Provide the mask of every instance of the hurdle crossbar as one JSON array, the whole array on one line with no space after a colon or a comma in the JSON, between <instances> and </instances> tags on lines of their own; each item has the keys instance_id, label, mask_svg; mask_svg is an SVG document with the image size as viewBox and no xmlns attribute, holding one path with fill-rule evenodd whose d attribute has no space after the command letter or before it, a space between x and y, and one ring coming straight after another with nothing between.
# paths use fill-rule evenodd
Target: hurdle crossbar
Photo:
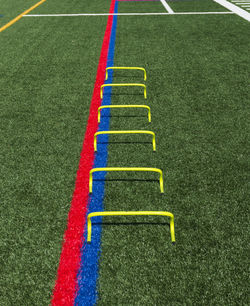
<instances>
[{"instance_id":1,"label":"hurdle crossbar","mask_svg":"<svg viewBox=\"0 0 250 306\"><path fill-rule=\"evenodd\" d=\"M108 70L140 70L144 72L144 80L145 82L147 78L146 74L146 70L144 68L140 67L107 67L106 70L106 76L105 80L109 79L108 78Z\"/></svg>"},{"instance_id":2,"label":"hurdle crossbar","mask_svg":"<svg viewBox=\"0 0 250 306\"><path fill-rule=\"evenodd\" d=\"M153 151L156 151L156 144L155 137L155 133L151 131L141 130L125 130L121 131L104 131L96 132L94 135L94 150L96 153L97 149L97 137L98 135L111 134L149 134L153 136L152 139Z\"/></svg>"},{"instance_id":3,"label":"hurdle crossbar","mask_svg":"<svg viewBox=\"0 0 250 306\"><path fill-rule=\"evenodd\" d=\"M148 110L148 121L151 122L151 110L149 106L145 105L103 105L105 106L100 106L98 109L98 123L100 123L101 114L101 110L103 109L110 108L144 108Z\"/></svg>"},{"instance_id":4,"label":"hurdle crossbar","mask_svg":"<svg viewBox=\"0 0 250 306\"><path fill-rule=\"evenodd\" d=\"M144 89L144 96L145 100L147 97L146 90L146 86L145 84L135 83L122 83L118 84L113 83L109 84L105 84L101 85L100 94L101 99L103 99L103 89L104 87L108 87L112 86L110 87L126 86L132 86L143 87Z\"/></svg>"},{"instance_id":5,"label":"hurdle crossbar","mask_svg":"<svg viewBox=\"0 0 250 306\"><path fill-rule=\"evenodd\" d=\"M89 213L87 217L87 228L88 226L87 242L89 243L91 242L92 224L91 219L92 217L103 216L138 216L144 215L149 216L165 216L170 218L170 231L172 244L175 244L175 233L174 220L174 216L172 213L163 211L111 211L107 212L97 212Z\"/></svg>"},{"instance_id":6,"label":"hurdle crossbar","mask_svg":"<svg viewBox=\"0 0 250 306\"><path fill-rule=\"evenodd\" d=\"M162 170L157 168L141 167L104 167L102 168L92 168L89 173L89 193L92 193L93 187L93 173L95 172L106 171L104 172L119 171L127 171L152 172L156 172L160 174L159 181L160 185L160 189L161 193L164 193L163 179L163 175Z\"/></svg>"}]
</instances>

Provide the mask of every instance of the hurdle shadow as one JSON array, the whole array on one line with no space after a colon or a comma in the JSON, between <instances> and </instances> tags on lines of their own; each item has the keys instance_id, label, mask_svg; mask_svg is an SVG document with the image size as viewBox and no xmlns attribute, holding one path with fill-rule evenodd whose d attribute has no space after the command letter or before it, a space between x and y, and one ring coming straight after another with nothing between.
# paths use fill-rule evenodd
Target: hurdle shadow
<instances>
[{"instance_id":1,"label":"hurdle shadow","mask_svg":"<svg viewBox=\"0 0 250 306\"><path fill-rule=\"evenodd\" d=\"M105 226L140 226L145 225L150 226L155 225L162 226L166 226L170 228L170 223L166 222L108 222L104 221L106 222L92 222L92 225Z\"/></svg>"},{"instance_id":2,"label":"hurdle shadow","mask_svg":"<svg viewBox=\"0 0 250 306\"><path fill-rule=\"evenodd\" d=\"M158 186L158 187L160 186L159 181L159 179L131 179L121 178L113 179L115 178L110 178L100 179L97 178L93 179L93 184L96 183L98 187L98 183L103 183L107 184L110 183L115 182L119 184L120 183L133 183L140 182L154 184ZM161 193L161 195L164 195L164 193Z\"/></svg>"},{"instance_id":3,"label":"hurdle shadow","mask_svg":"<svg viewBox=\"0 0 250 306\"><path fill-rule=\"evenodd\" d=\"M97 178L93 179L93 182L99 182L97 181L101 182L106 181L104 182L110 181L110 182L114 181L119 182L157 182L155 183L159 184L159 179L122 179L124 178L120 179L95 179Z\"/></svg>"},{"instance_id":4,"label":"hurdle shadow","mask_svg":"<svg viewBox=\"0 0 250 306\"><path fill-rule=\"evenodd\" d=\"M118 73L120 72L113 72L112 79L113 77L113 82L114 80L114 78L125 78L134 79L138 79L138 82L145 82L143 77L141 78L140 79L140 75L136 74L138 75L133 74L135 75L131 74L133 75Z\"/></svg>"},{"instance_id":5,"label":"hurdle shadow","mask_svg":"<svg viewBox=\"0 0 250 306\"><path fill-rule=\"evenodd\" d=\"M152 146L152 142L148 141L139 141L141 142L133 141L108 141L106 142L98 142L98 146L100 144L106 145L107 144L151 144Z\"/></svg>"},{"instance_id":6,"label":"hurdle shadow","mask_svg":"<svg viewBox=\"0 0 250 306\"><path fill-rule=\"evenodd\" d=\"M103 118L110 118L114 117L121 118L119 117L124 118L144 118L147 116L145 115L104 115L106 114L100 116Z\"/></svg>"},{"instance_id":7,"label":"hurdle shadow","mask_svg":"<svg viewBox=\"0 0 250 306\"><path fill-rule=\"evenodd\" d=\"M113 90L112 93L105 93L104 91L103 95L103 99L104 97L119 96L143 96L143 92L139 93L140 92L136 93L131 93L125 92L113 93Z\"/></svg>"}]
</instances>

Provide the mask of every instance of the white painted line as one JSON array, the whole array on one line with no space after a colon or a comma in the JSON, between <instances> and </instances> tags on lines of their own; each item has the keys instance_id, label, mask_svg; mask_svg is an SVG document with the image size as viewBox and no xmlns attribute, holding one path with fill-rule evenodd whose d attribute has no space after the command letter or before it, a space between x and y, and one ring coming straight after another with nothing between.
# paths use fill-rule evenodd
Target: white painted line
<instances>
[{"instance_id":1,"label":"white painted line","mask_svg":"<svg viewBox=\"0 0 250 306\"><path fill-rule=\"evenodd\" d=\"M238 4L241 5L244 4L250 4L250 2L246 2L242 3L240 2L238 2L234 4Z\"/></svg>"},{"instance_id":2,"label":"white painted line","mask_svg":"<svg viewBox=\"0 0 250 306\"><path fill-rule=\"evenodd\" d=\"M203 15L218 14L234 14L234 12L227 11L225 12L175 12L174 15ZM171 14L166 14L169 15Z\"/></svg>"},{"instance_id":3,"label":"white painted line","mask_svg":"<svg viewBox=\"0 0 250 306\"><path fill-rule=\"evenodd\" d=\"M174 14L174 12L171 8L166 2L165 0L160 0L162 4L165 8L169 14Z\"/></svg>"},{"instance_id":4,"label":"white painted line","mask_svg":"<svg viewBox=\"0 0 250 306\"><path fill-rule=\"evenodd\" d=\"M174 14L167 13L113 13L115 14L103 13L98 14L92 13L94 14L88 13L89 14L82 13L84 14L30 14L22 16L24 17L68 17L87 16L107 16L111 15L128 16L134 16L153 15L173 15ZM176 15L202 15L219 14L217 15L224 14L234 14L233 12L227 11L225 12L182 12L174 13L175 16Z\"/></svg>"},{"instance_id":5,"label":"white painted line","mask_svg":"<svg viewBox=\"0 0 250 306\"><path fill-rule=\"evenodd\" d=\"M218 3L223 6L230 10L241 17L248 21L250 21L250 14L246 11L231 3L225 0L213 0L217 3Z\"/></svg>"}]
</instances>

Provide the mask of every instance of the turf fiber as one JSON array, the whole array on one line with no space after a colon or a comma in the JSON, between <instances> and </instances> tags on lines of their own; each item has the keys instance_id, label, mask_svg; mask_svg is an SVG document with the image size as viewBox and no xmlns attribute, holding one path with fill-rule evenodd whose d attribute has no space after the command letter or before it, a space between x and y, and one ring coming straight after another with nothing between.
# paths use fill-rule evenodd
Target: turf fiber
<instances>
[{"instance_id":1,"label":"turf fiber","mask_svg":"<svg viewBox=\"0 0 250 306\"><path fill-rule=\"evenodd\" d=\"M142 92L118 89L113 91L112 104L147 103L152 109L152 125L147 124L145 116L139 112L131 114L139 117L130 117L131 111L121 111L112 113L111 122L111 129L151 129L156 132L157 152L153 153L150 144L136 143L145 141L143 137L125 136L123 144L120 137L110 138L108 166L147 166L163 168L166 194L161 195L156 177L152 175L124 174L108 174L106 183L105 210L166 210L174 213L176 229L176 247L171 246L169 227L164 218L129 217L107 218L103 219L102 253L100 262L99 305L144 305L223 304L230 305L247 303L247 239L248 235L247 204L249 164L248 159L249 108L247 104L249 93L246 69L249 58L247 52L249 45L247 34L248 24L235 16L226 16L222 18L215 16L173 16L169 18L152 16L145 19L128 16L118 19L117 39L115 57L115 65L131 66L136 65L146 67L148 74L148 100L144 100ZM142 81L142 76L138 73L118 72L113 82Z\"/></svg>"},{"instance_id":2,"label":"turf fiber","mask_svg":"<svg viewBox=\"0 0 250 306\"><path fill-rule=\"evenodd\" d=\"M0 27L4 25L10 21L18 15L22 13L27 9L33 5L34 5L34 0L19 0L18 2L14 0L7 0L9 1L0 0L0 17L2 14L2 17L0 19Z\"/></svg>"},{"instance_id":3,"label":"turf fiber","mask_svg":"<svg viewBox=\"0 0 250 306\"><path fill-rule=\"evenodd\" d=\"M226 8L211 0L192 0L188 1L172 1L168 2L168 3L172 9L176 12L225 12L229 10Z\"/></svg>"},{"instance_id":4,"label":"turf fiber","mask_svg":"<svg viewBox=\"0 0 250 306\"><path fill-rule=\"evenodd\" d=\"M129 2L123 1L125 2L121 1L119 3L119 13L149 13L162 12L166 13L166 9L164 8L160 2L133 2L127 1Z\"/></svg>"},{"instance_id":5,"label":"turf fiber","mask_svg":"<svg viewBox=\"0 0 250 306\"><path fill-rule=\"evenodd\" d=\"M0 279L0 305L45 305L49 304L55 280L61 249L62 240L67 220L67 216L72 196L82 143L87 122L89 108L102 41L107 20L105 15L97 20L79 19L35 19L24 18L6 31L2 32L0 37L1 61L0 67L1 109L1 176L0 180L1 190L0 264L1 268Z\"/></svg>"},{"instance_id":6,"label":"turf fiber","mask_svg":"<svg viewBox=\"0 0 250 306\"><path fill-rule=\"evenodd\" d=\"M110 1L106 0L105 1L101 0L81 1L78 0L50 1L47 0L44 4L38 7L34 12L36 14L63 14L84 13L109 13Z\"/></svg>"},{"instance_id":7,"label":"turf fiber","mask_svg":"<svg viewBox=\"0 0 250 306\"><path fill-rule=\"evenodd\" d=\"M163 170L165 194L160 194L157 176L149 174L108 173L105 190L105 210L166 210L175 214L176 246L171 245L168 221L160 217L103 218L103 229L98 288L99 292L98 305L174 305L193 304L246 305L249 298L248 281L247 240L249 235L247 202L249 186L249 108L248 104L249 92L247 67L249 67L249 23L235 15L210 16L119 16L115 52L115 65L140 66L147 68L148 99L144 100L141 89L114 88L112 96L112 104L148 104L152 110L152 124L147 123L147 117L144 111L116 110L111 111L111 129L150 129L156 133L157 152L153 154L150 140L147 136L129 135L109 136L108 166L137 166L158 167ZM105 16L86 18L24 18L0 34L1 142L1 164L0 289L0 305L49 305L61 251L61 245L74 185L102 41L107 20ZM48 1L31 13L59 13L108 12L110 1ZM115 72L113 82L144 82L141 72ZM138 8L138 3L120 3L119 12L132 11ZM15 8L18 15L34 3L19 1ZM214 10L212 1L200 1L199 11ZM13 13L13 1L4 9ZM147 10L155 12L155 2Z\"/></svg>"}]
</instances>

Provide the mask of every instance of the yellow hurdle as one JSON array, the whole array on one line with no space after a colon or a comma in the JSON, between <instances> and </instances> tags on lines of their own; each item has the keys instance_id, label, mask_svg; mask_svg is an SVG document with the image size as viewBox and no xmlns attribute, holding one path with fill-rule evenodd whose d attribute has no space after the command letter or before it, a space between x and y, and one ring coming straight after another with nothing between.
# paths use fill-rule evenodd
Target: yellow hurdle
<instances>
[{"instance_id":1,"label":"yellow hurdle","mask_svg":"<svg viewBox=\"0 0 250 306\"><path fill-rule=\"evenodd\" d=\"M145 105L106 105L104 106L100 106L98 109L98 123L100 123L100 119L101 115L100 112L102 109L109 108L144 108L148 110L148 121L151 122L151 111L149 106Z\"/></svg>"},{"instance_id":2,"label":"yellow hurdle","mask_svg":"<svg viewBox=\"0 0 250 306\"><path fill-rule=\"evenodd\" d=\"M154 215L161 216L165 216L170 218L170 230L172 243L175 244L175 235L174 220L174 216L172 213L163 211L110 211L108 212L95 212L88 214L87 219L88 229L87 242L90 243L91 241L92 226L91 219L92 217L101 216L124 216L145 215L149 216Z\"/></svg>"},{"instance_id":3,"label":"yellow hurdle","mask_svg":"<svg viewBox=\"0 0 250 306\"><path fill-rule=\"evenodd\" d=\"M105 84L101 85L100 94L101 99L103 99L103 88L105 87L112 86L110 87L125 86L136 86L143 87L144 89L144 96L145 100L147 98L146 89L146 85L137 83L124 83L118 84L113 83L109 84Z\"/></svg>"},{"instance_id":4,"label":"yellow hurdle","mask_svg":"<svg viewBox=\"0 0 250 306\"><path fill-rule=\"evenodd\" d=\"M106 131L96 132L94 135L94 150L96 153L97 149L97 137L98 135L109 134L149 134L153 136L152 139L153 151L156 151L156 144L155 137L155 133L151 131L141 130L128 130L124 131Z\"/></svg>"},{"instance_id":5,"label":"yellow hurdle","mask_svg":"<svg viewBox=\"0 0 250 306\"><path fill-rule=\"evenodd\" d=\"M140 67L110 67L106 68L106 76L105 80L109 79L108 78L108 70L142 70L144 73L144 80L145 82L147 78L146 75L146 70L144 68Z\"/></svg>"},{"instance_id":6,"label":"yellow hurdle","mask_svg":"<svg viewBox=\"0 0 250 306\"><path fill-rule=\"evenodd\" d=\"M160 185L160 189L161 193L164 193L163 180L163 175L162 170L158 169L159 168L140 167L105 167L101 168L92 168L89 173L89 193L92 193L93 179L93 174L94 172L107 171L105 172L114 171L131 171L150 172L156 172L160 174L159 181Z\"/></svg>"}]
</instances>

